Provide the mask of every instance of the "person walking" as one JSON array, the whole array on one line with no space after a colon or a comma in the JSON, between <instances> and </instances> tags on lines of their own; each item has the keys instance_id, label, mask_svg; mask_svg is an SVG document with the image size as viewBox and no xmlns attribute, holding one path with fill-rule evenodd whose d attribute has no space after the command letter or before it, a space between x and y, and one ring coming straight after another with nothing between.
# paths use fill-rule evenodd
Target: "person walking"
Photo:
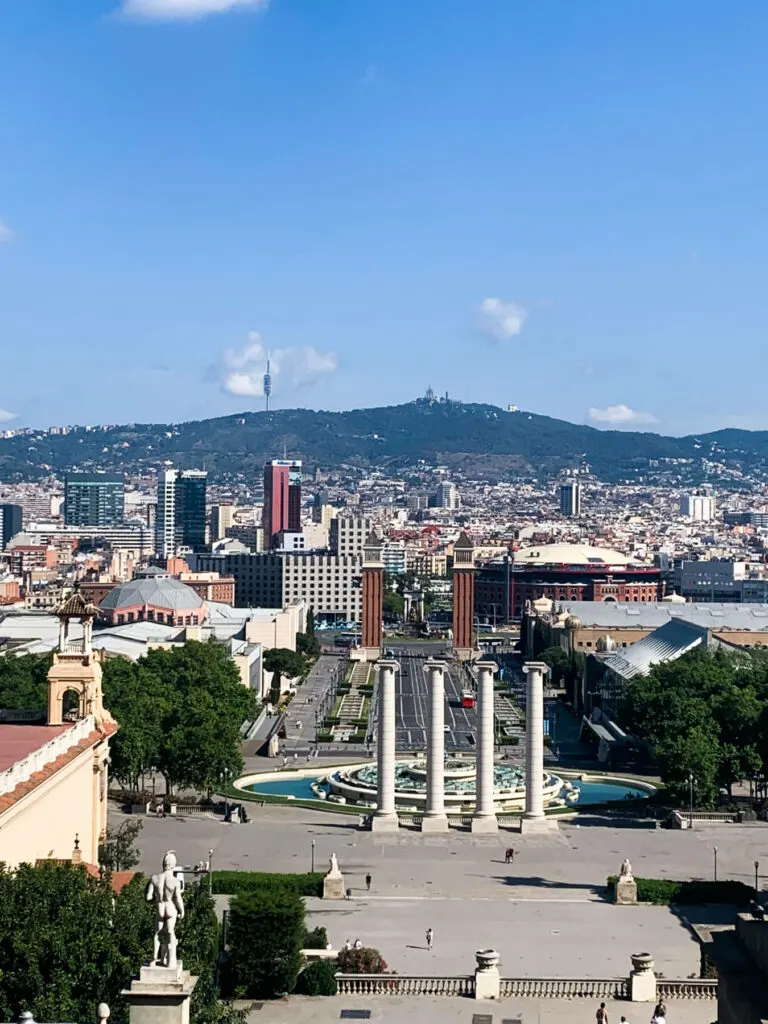
<instances>
[{"instance_id":1,"label":"person walking","mask_svg":"<svg viewBox=\"0 0 768 1024\"><path fill-rule=\"evenodd\" d=\"M434 935L433 930L431 927L427 929L426 936L427 950L431 951L433 947L433 941Z\"/></svg>"},{"instance_id":2,"label":"person walking","mask_svg":"<svg viewBox=\"0 0 768 1024\"><path fill-rule=\"evenodd\" d=\"M511 848L506 848L505 853L505 864L509 864L510 863L511 853Z\"/></svg>"},{"instance_id":3,"label":"person walking","mask_svg":"<svg viewBox=\"0 0 768 1024\"><path fill-rule=\"evenodd\" d=\"M609 1024L609 1020L607 1012L605 1007L605 1003L602 1001L596 1013L596 1018L597 1024Z\"/></svg>"},{"instance_id":4,"label":"person walking","mask_svg":"<svg viewBox=\"0 0 768 1024\"><path fill-rule=\"evenodd\" d=\"M370 873L369 873L365 875L365 880L367 891L369 891L370 893L372 881L372 877Z\"/></svg>"}]
</instances>

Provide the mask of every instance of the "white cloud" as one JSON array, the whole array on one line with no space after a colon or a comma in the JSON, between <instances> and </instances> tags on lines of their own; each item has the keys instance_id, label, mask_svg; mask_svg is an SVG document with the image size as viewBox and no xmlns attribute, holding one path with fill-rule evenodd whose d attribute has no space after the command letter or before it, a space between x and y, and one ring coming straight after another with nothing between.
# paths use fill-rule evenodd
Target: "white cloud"
<instances>
[{"instance_id":1,"label":"white cloud","mask_svg":"<svg viewBox=\"0 0 768 1024\"><path fill-rule=\"evenodd\" d=\"M263 376L266 371L267 351L258 332L249 332L247 344L241 349L225 351L220 361L212 370L211 376L219 382L223 390L231 395L257 397L263 395ZM270 362L270 371L274 381L281 377L287 380L292 387L301 387L312 385L324 375L334 372L338 366L336 354L332 352L324 353L311 346L269 350Z\"/></svg>"},{"instance_id":2,"label":"white cloud","mask_svg":"<svg viewBox=\"0 0 768 1024\"><path fill-rule=\"evenodd\" d=\"M122 15L132 18L155 21L196 20L212 15L238 11L265 11L269 4L269 0L122 0L120 11Z\"/></svg>"},{"instance_id":3,"label":"white cloud","mask_svg":"<svg viewBox=\"0 0 768 1024\"><path fill-rule=\"evenodd\" d=\"M0 221L0 244L12 241L14 239L15 235L14 231L1 220Z\"/></svg>"},{"instance_id":4,"label":"white cloud","mask_svg":"<svg viewBox=\"0 0 768 1024\"><path fill-rule=\"evenodd\" d=\"M589 419L596 423L614 425L645 425L659 423L658 419L649 412L636 411L624 404L619 404L600 409L593 407L589 409Z\"/></svg>"},{"instance_id":5,"label":"white cloud","mask_svg":"<svg viewBox=\"0 0 768 1024\"><path fill-rule=\"evenodd\" d=\"M18 414L10 412L6 410L0 408L0 423L5 423L17 418Z\"/></svg>"},{"instance_id":6,"label":"white cloud","mask_svg":"<svg viewBox=\"0 0 768 1024\"><path fill-rule=\"evenodd\" d=\"M517 303L512 301L507 302L495 297L485 297L480 305L478 311L483 332L498 341L502 341L519 335L528 314L526 309Z\"/></svg>"}]
</instances>

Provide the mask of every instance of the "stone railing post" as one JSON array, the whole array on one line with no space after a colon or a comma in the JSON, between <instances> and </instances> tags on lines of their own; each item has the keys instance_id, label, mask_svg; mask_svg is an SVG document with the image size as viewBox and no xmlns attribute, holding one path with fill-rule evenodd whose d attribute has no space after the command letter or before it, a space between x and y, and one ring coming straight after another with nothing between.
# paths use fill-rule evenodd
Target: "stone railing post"
<instances>
[{"instance_id":1,"label":"stone railing post","mask_svg":"<svg viewBox=\"0 0 768 1024\"><path fill-rule=\"evenodd\" d=\"M631 954L633 970L630 972L629 979L630 1002L657 1002L657 979L653 969L655 964L652 955L645 953Z\"/></svg>"},{"instance_id":2,"label":"stone railing post","mask_svg":"<svg viewBox=\"0 0 768 1024\"><path fill-rule=\"evenodd\" d=\"M500 955L497 951L490 949L477 950L475 954L477 965L475 972L475 992L474 996L476 1000L499 999L501 986L499 967Z\"/></svg>"}]
</instances>

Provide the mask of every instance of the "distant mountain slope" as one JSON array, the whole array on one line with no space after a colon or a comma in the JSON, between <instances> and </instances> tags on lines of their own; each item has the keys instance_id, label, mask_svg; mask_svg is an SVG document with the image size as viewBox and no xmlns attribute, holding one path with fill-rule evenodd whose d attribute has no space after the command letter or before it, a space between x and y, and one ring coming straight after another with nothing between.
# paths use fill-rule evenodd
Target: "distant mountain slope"
<instances>
[{"instance_id":1,"label":"distant mountain slope","mask_svg":"<svg viewBox=\"0 0 768 1024\"><path fill-rule=\"evenodd\" d=\"M693 460L691 467L700 469L705 458L750 470L763 466L768 455L768 432L725 430L697 437L672 438L653 434L601 430L527 412L508 413L492 405L418 401L398 406L330 412L296 409L242 414L175 425L149 424L73 430L65 435L34 432L0 440L0 480L33 479L52 471L99 468L137 473L155 468L167 460L180 467L206 467L214 480L240 476L255 479L266 459L283 456L301 457L307 465L329 467L343 463L380 467L422 459L472 467L473 457L494 467L491 476L523 472L550 473L564 467L587 464L603 479L619 479L646 472L656 460Z\"/></svg>"}]
</instances>

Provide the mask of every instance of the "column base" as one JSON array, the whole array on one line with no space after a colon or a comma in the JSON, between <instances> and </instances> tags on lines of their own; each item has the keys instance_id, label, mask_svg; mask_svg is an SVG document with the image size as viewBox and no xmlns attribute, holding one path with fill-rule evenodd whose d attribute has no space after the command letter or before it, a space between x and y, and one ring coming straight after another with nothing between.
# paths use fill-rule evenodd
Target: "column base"
<instances>
[{"instance_id":1,"label":"column base","mask_svg":"<svg viewBox=\"0 0 768 1024\"><path fill-rule=\"evenodd\" d=\"M457 659L462 662L471 660L479 654L479 652L472 648L454 648Z\"/></svg>"},{"instance_id":2,"label":"column base","mask_svg":"<svg viewBox=\"0 0 768 1024\"><path fill-rule=\"evenodd\" d=\"M375 833L397 832L399 828L399 820L397 814L393 813L391 814L374 815L371 822L371 831Z\"/></svg>"},{"instance_id":3,"label":"column base","mask_svg":"<svg viewBox=\"0 0 768 1024\"><path fill-rule=\"evenodd\" d=\"M495 815L483 815L481 816L473 816L471 824L471 832L474 834L497 834L499 830L498 821Z\"/></svg>"},{"instance_id":4,"label":"column base","mask_svg":"<svg viewBox=\"0 0 768 1024\"><path fill-rule=\"evenodd\" d=\"M559 830L558 821L554 818L544 816L540 817L521 817L520 830L522 834L535 835L543 835L555 833Z\"/></svg>"},{"instance_id":5,"label":"column base","mask_svg":"<svg viewBox=\"0 0 768 1024\"><path fill-rule=\"evenodd\" d=\"M375 662L381 658L381 649L377 647L352 648L349 653L349 660L361 662Z\"/></svg>"},{"instance_id":6,"label":"column base","mask_svg":"<svg viewBox=\"0 0 768 1024\"><path fill-rule=\"evenodd\" d=\"M444 813L427 816L423 816L421 826L421 832L427 834L439 834L448 832L449 826L447 817Z\"/></svg>"}]
</instances>

